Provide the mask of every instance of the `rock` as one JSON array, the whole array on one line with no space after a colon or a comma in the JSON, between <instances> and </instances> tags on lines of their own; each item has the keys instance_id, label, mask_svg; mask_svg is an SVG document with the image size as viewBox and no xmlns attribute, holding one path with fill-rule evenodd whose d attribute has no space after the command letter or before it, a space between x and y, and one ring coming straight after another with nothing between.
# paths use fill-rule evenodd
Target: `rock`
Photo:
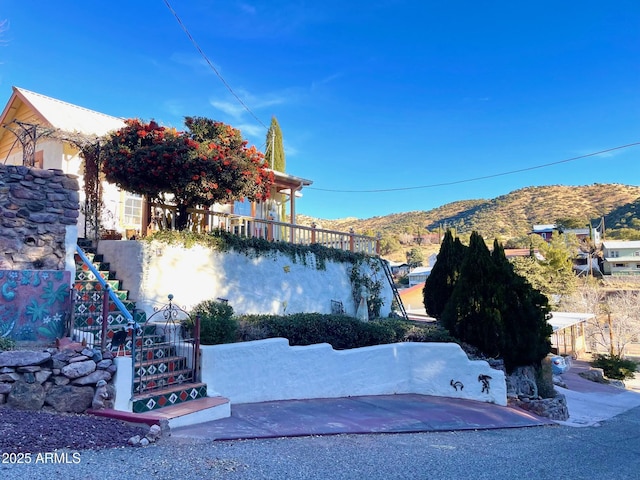
<instances>
[{"instance_id":1,"label":"rock","mask_svg":"<svg viewBox=\"0 0 640 480\"><path fill-rule=\"evenodd\" d=\"M108 372L113 376L117 371L117 367L115 364L111 364L106 370Z\"/></svg>"},{"instance_id":2,"label":"rock","mask_svg":"<svg viewBox=\"0 0 640 480\"><path fill-rule=\"evenodd\" d=\"M150 441L145 437L143 437L140 441L140 446L145 447L149 445L150 443Z\"/></svg>"},{"instance_id":3,"label":"rock","mask_svg":"<svg viewBox=\"0 0 640 480\"><path fill-rule=\"evenodd\" d=\"M27 365L29 366L25 366L19 367L15 370L19 373L33 373L37 372L41 370L41 366Z\"/></svg>"},{"instance_id":4,"label":"rock","mask_svg":"<svg viewBox=\"0 0 640 480\"><path fill-rule=\"evenodd\" d=\"M97 370L86 376L81 377L71 382L74 385L96 385L100 381L109 381L112 377L110 373L105 370Z\"/></svg>"},{"instance_id":5,"label":"rock","mask_svg":"<svg viewBox=\"0 0 640 480\"><path fill-rule=\"evenodd\" d=\"M110 392L108 388L107 382L104 380L100 380L97 384L95 393L93 398L92 405L92 409L96 410L106 408L113 408L113 397L110 398Z\"/></svg>"},{"instance_id":6,"label":"rock","mask_svg":"<svg viewBox=\"0 0 640 480\"><path fill-rule=\"evenodd\" d=\"M93 387L85 387L68 385L64 386L53 385L46 394L45 402L59 412L66 412L81 413L90 408L93 399L94 391Z\"/></svg>"},{"instance_id":7,"label":"rock","mask_svg":"<svg viewBox=\"0 0 640 480\"><path fill-rule=\"evenodd\" d=\"M83 355L78 355L69 359L69 363L75 363L85 361L90 359L91 357Z\"/></svg>"},{"instance_id":8,"label":"rock","mask_svg":"<svg viewBox=\"0 0 640 480\"><path fill-rule=\"evenodd\" d=\"M626 387L623 381L614 379L609 379L608 381L610 385L615 386L615 387L625 389Z\"/></svg>"},{"instance_id":9,"label":"rock","mask_svg":"<svg viewBox=\"0 0 640 480\"><path fill-rule=\"evenodd\" d=\"M88 358L93 358L94 354L94 352L92 349L88 348L84 348L80 353L81 353L81 355L85 356Z\"/></svg>"},{"instance_id":10,"label":"rock","mask_svg":"<svg viewBox=\"0 0 640 480\"><path fill-rule=\"evenodd\" d=\"M6 395L4 394L0 394L0 405L2 405L6 403Z\"/></svg>"},{"instance_id":11,"label":"rock","mask_svg":"<svg viewBox=\"0 0 640 480\"><path fill-rule=\"evenodd\" d=\"M147 433L146 437L149 441L149 442L153 443L159 439L161 437L162 433L161 427L158 425L152 425L150 428L148 433Z\"/></svg>"},{"instance_id":12,"label":"rock","mask_svg":"<svg viewBox=\"0 0 640 480\"><path fill-rule=\"evenodd\" d=\"M142 438L138 435L136 435L128 439L128 444L132 446L139 446L141 439Z\"/></svg>"},{"instance_id":13,"label":"rock","mask_svg":"<svg viewBox=\"0 0 640 480\"><path fill-rule=\"evenodd\" d=\"M113 361L109 359L104 359L97 362L97 369L101 370L105 370L113 364Z\"/></svg>"},{"instance_id":14,"label":"rock","mask_svg":"<svg viewBox=\"0 0 640 480\"><path fill-rule=\"evenodd\" d=\"M35 377L37 382L41 384L42 384L48 380L51 376L53 371L49 370L42 370L35 373Z\"/></svg>"},{"instance_id":15,"label":"rock","mask_svg":"<svg viewBox=\"0 0 640 480\"><path fill-rule=\"evenodd\" d=\"M12 385L7 383L0 383L0 394L7 394L11 391L12 387Z\"/></svg>"},{"instance_id":16,"label":"rock","mask_svg":"<svg viewBox=\"0 0 640 480\"><path fill-rule=\"evenodd\" d=\"M45 362L51 358L51 355L47 352L41 352L17 350L13 351L8 351L0 352L0 367L17 367L33 365L39 365Z\"/></svg>"},{"instance_id":17,"label":"rock","mask_svg":"<svg viewBox=\"0 0 640 480\"><path fill-rule=\"evenodd\" d=\"M553 374L552 379L554 385L567 389L568 387L566 383L562 377L558 375L554 375Z\"/></svg>"},{"instance_id":18,"label":"rock","mask_svg":"<svg viewBox=\"0 0 640 480\"><path fill-rule=\"evenodd\" d=\"M69 384L71 380L69 378L62 376L54 376L53 380L55 385L57 385L61 386Z\"/></svg>"},{"instance_id":19,"label":"rock","mask_svg":"<svg viewBox=\"0 0 640 480\"><path fill-rule=\"evenodd\" d=\"M92 352L91 358L97 363L103 360L103 356L99 349L94 349Z\"/></svg>"},{"instance_id":20,"label":"rock","mask_svg":"<svg viewBox=\"0 0 640 480\"><path fill-rule=\"evenodd\" d=\"M7 402L11 407L26 410L37 410L41 409L45 402L45 392L43 386L37 383L27 383L22 381L18 381L13 384L11 391L8 395Z\"/></svg>"},{"instance_id":21,"label":"rock","mask_svg":"<svg viewBox=\"0 0 640 480\"><path fill-rule=\"evenodd\" d=\"M594 382L601 383L609 383L604 376L603 370L598 368L590 368L589 370L582 372L578 372L581 377Z\"/></svg>"},{"instance_id":22,"label":"rock","mask_svg":"<svg viewBox=\"0 0 640 480\"><path fill-rule=\"evenodd\" d=\"M15 372L15 368L7 367L3 367L1 368L0 369L0 374L11 373Z\"/></svg>"},{"instance_id":23,"label":"rock","mask_svg":"<svg viewBox=\"0 0 640 480\"><path fill-rule=\"evenodd\" d=\"M15 373L8 373L4 374L0 374L0 382L12 382L20 380L21 376L19 374Z\"/></svg>"},{"instance_id":24,"label":"rock","mask_svg":"<svg viewBox=\"0 0 640 480\"><path fill-rule=\"evenodd\" d=\"M32 373L24 373L23 376L23 380L27 383L35 383L36 379L35 375Z\"/></svg>"},{"instance_id":25,"label":"rock","mask_svg":"<svg viewBox=\"0 0 640 480\"><path fill-rule=\"evenodd\" d=\"M73 379L85 376L91 373L96 370L96 363L91 360L81 361L82 362L71 363L62 368L61 372L64 376L68 378Z\"/></svg>"},{"instance_id":26,"label":"rock","mask_svg":"<svg viewBox=\"0 0 640 480\"><path fill-rule=\"evenodd\" d=\"M516 406L533 413L539 416L549 418L553 420L566 421L569 417L569 413L564 395L559 394L552 398L542 399L533 399L525 398L515 402Z\"/></svg>"}]
</instances>

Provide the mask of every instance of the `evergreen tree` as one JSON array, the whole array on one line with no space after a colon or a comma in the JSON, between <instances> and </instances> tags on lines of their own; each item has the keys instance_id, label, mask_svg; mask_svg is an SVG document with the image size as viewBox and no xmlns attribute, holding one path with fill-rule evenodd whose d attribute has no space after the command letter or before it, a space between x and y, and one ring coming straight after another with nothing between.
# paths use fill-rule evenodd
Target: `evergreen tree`
<instances>
[{"instance_id":1,"label":"evergreen tree","mask_svg":"<svg viewBox=\"0 0 640 480\"><path fill-rule=\"evenodd\" d=\"M428 314L436 319L440 319L445 306L450 297L459 275L461 265L465 255L466 247L456 238L454 239L452 232L448 229L445 233L436 262L430 274L427 278L423 290L423 297L425 308Z\"/></svg>"},{"instance_id":2,"label":"evergreen tree","mask_svg":"<svg viewBox=\"0 0 640 480\"><path fill-rule=\"evenodd\" d=\"M265 159L268 164L274 171L285 172L286 162L283 141L282 132L275 116L272 119L266 138L266 146Z\"/></svg>"},{"instance_id":3,"label":"evergreen tree","mask_svg":"<svg viewBox=\"0 0 640 480\"><path fill-rule=\"evenodd\" d=\"M500 305L504 328L501 343L502 354L507 371L511 372L515 367L529 365L539 365L541 361L550 351L550 342L551 328L547 322L549 307L547 299L540 291L532 287L526 279L516 273L511 263L506 259L502 245L495 239L492 255L498 278L496 296Z\"/></svg>"},{"instance_id":4,"label":"evergreen tree","mask_svg":"<svg viewBox=\"0 0 640 480\"><path fill-rule=\"evenodd\" d=\"M475 231L471 234L469 246L462 264L457 282L442 314L442 323L456 337L461 340L477 347L486 355L494 357L502 354L504 324L499 296L498 269L495 265L489 251L480 235Z\"/></svg>"}]
</instances>

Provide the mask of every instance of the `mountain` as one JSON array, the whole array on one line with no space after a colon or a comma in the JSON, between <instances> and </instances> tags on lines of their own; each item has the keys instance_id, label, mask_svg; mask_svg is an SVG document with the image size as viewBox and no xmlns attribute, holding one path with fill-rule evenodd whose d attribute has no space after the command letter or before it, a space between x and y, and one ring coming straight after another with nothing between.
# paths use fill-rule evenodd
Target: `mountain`
<instances>
[{"instance_id":1,"label":"mountain","mask_svg":"<svg viewBox=\"0 0 640 480\"><path fill-rule=\"evenodd\" d=\"M633 217L637 218L640 207L640 187L620 184L595 184L584 186L564 186L560 185L523 188L490 200L467 200L450 203L428 211L414 211L364 219L349 218L336 220L324 220L300 215L296 216L299 224L310 225L313 221L321 228L346 232L352 227L357 233L392 235L425 233L425 229L436 233L439 227L454 228L461 235L477 231L486 239L498 238L505 239L523 236L531 231L532 225L554 223L559 219L574 219L586 223L591 220L594 224L604 215L606 227L613 227L615 223L608 224L607 216L615 214L616 222L625 219L624 223L630 225Z\"/></svg>"}]
</instances>

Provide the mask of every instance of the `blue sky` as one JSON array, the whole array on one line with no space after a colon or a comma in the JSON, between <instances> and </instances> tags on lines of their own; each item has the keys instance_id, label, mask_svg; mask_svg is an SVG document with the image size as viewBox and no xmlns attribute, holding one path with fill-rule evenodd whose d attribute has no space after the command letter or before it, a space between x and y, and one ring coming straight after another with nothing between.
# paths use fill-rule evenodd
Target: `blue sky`
<instances>
[{"instance_id":1,"label":"blue sky","mask_svg":"<svg viewBox=\"0 0 640 480\"><path fill-rule=\"evenodd\" d=\"M184 25L229 86L250 110L245 110L201 56L163 0L94 2L70 1L0 0L0 20L6 20L0 48L0 95L7 100L13 85L116 116L142 118L181 128L184 115L210 117L238 127L251 144L263 149L270 118L276 116L283 131L288 173L314 181L297 204L297 212L321 218L370 217L406 211L427 210L457 200L492 198L526 186L607 183L640 184L640 145L547 167L474 181L468 180L547 164L640 141L640 4L637 0L537 2L421 1L237 1L168 0Z\"/></svg>"}]
</instances>

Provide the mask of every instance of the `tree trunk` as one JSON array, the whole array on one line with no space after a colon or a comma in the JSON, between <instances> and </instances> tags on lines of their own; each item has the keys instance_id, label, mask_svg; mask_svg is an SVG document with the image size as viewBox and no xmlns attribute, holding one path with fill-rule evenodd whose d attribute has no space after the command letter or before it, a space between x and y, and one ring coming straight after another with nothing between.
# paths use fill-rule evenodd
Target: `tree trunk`
<instances>
[{"instance_id":1,"label":"tree trunk","mask_svg":"<svg viewBox=\"0 0 640 480\"><path fill-rule=\"evenodd\" d=\"M179 231L186 230L188 226L188 214L187 210L189 207L183 204L178 204L177 206L175 222L175 228Z\"/></svg>"}]
</instances>

